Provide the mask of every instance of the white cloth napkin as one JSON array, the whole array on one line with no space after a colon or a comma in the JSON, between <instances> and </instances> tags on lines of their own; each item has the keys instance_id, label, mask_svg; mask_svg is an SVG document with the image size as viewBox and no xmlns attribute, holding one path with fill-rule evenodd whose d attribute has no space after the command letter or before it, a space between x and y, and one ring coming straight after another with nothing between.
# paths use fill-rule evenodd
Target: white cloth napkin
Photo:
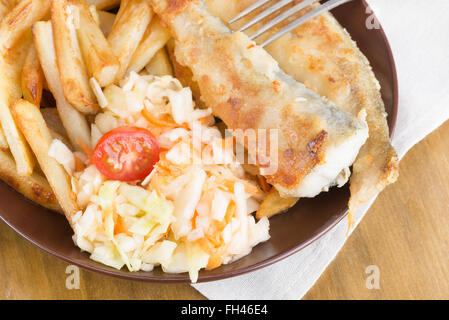
<instances>
[{"instance_id":1,"label":"white cloth napkin","mask_svg":"<svg viewBox=\"0 0 449 320\"><path fill-rule=\"evenodd\" d=\"M393 139L393 144L401 158L413 146L449 118L449 1L445 0L424 1L420 0L367 0L376 14L387 35L392 47L397 66L399 82L399 110L396 130ZM282 261L263 269L244 275L224 280L193 285L193 286L209 299L300 299L310 289L345 243L346 239L347 220L345 220L312 245ZM360 208L356 216L356 225L360 222L374 200Z\"/></svg>"}]
</instances>

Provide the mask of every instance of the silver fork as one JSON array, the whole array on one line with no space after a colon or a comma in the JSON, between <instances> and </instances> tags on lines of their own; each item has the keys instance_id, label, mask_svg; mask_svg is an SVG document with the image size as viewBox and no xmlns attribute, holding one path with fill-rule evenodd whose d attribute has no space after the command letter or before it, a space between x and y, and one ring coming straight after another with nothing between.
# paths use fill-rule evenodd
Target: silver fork
<instances>
[{"instance_id":1,"label":"silver fork","mask_svg":"<svg viewBox=\"0 0 449 320\"><path fill-rule=\"evenodd\" d=\"M330 0L287 25L260 45L263 47L271 43L286 33L294 29L317 16L334 8L353 0ZM276 17L262 27L256 32L250 36L251 40L256 38L294 14L318 1L316 0L303 0L302 2L297 4ZM244 31L271 14L284 7L295 0L281 0L275 4L274 4L259 14L237 31ZM259 0L229 21L229 25L239 20L270 1L271 0Z\"/></svg>"}]
</instances>

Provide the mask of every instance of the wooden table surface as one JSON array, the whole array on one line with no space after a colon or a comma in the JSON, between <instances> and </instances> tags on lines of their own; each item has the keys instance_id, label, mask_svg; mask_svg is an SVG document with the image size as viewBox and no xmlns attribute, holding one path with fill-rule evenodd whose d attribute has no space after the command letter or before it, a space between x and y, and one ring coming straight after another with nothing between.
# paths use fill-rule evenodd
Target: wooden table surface
<instances>
[{"instance_id":1,"label":"wooden table surface","mask_svg":"<svg viewBox=\"0 0 449 320\"><path fill-rule=\"evenodd\" d=\"M448 122L412 149L401 162L401 177L397 183L387 188L378 198L364 219L349 239L340 253L305 297L307 299L449 299L449 123ZM79 289L67 290L66 285L66 272L67 264L34 246L14 232L4 223L0 221L0 299L205 299L202 295L187 284L162 284L142 283L117 279L81 269ZM378 266L380 277L380 289L367 289L366 279L369 275L364 272L369 265Z\"/></svg>"}]
</instances>

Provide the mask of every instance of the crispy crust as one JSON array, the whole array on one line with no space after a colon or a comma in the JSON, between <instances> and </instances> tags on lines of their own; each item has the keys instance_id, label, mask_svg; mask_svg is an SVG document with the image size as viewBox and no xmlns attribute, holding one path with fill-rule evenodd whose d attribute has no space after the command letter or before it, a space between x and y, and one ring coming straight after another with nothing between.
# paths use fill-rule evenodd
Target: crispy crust
<instances>
[{"instance_id":1,"label":"crispy crust","mask_svg":"<svg viewBox=\"0 0 449 320\"><path fill-rule=\"evenodd\" d=\"M190 0L168 0L167 3L166 12L169 14L176 14L183 10L190 2L193 2Z\"/></svg>"},{"instance_id":2,"label":"crispy crust","mask_svg":"<svg viewBox=\"0 0 449 320\"><path fill-rule=\"evenodd\" d=\"M172 62L173 68L176 78L180 80L184 87L189 87L192 91L192 93L195 100L196 105L201 108L206 108L206 107L201 99L201 94L199 86L197 82L193 80L193 75L191 71L188 67L182 66L176 59L174 51L175 49L175 43L174 39L170 39L167 44L167 50L170 58Z\"/></svg>"},{"instance_id":3,"label":"crispy crust","mask_svg":"<svg viewBox=\"0 0 449 320\"><path fill-rule=\"evenodd\" d=\"M367 113L370 137L360 151L357 159L353 166L353 172L350 185L351 190L350 211L354 211L358 205L368 200L381 191L389 184L394 183L398 176L398 159L395 151L390 143L388 126L386 121L384 105L381 98L379 85L365 56L361 53L356 44L338 23L331 14L324 14L296 29L267 47L267 51L278 61L282 69L299 81L305 83L308 87L332 101L342 108L356 115L364 108ZM239 12L251 5L256 0L206 0L207 7L210 12L226 22ZM190 85L192 81L191 76L181 67L177 68L175 63L175 74L185 84ZM250 20L251 16L230 26L235 29ZM256 26L248 32L253 32L259 27ZM262 36L258 41L264 41ZM304 11L297 15L303 15Z\"/></svg>"},{"instance_id":4,"label":"crispy crust","mask_svg":"<svg viewBox=\"0 0 449 320\"><path fill-rule=\"evenodd\" d=\"M51 210L62 212L54 194L45 178L37 172L33 172L30 176L25 177L17 175L15 163L12 157L8 152L0 151L0 163L2 164L0 167L0 179L32 201Z\"/></svg>"},{"instance_id":5,"label":"crispy crust","mask_svg":"<svg viewBox=\"0 0 449 320\"><path fill-rule=\"evenodd\" d=\"M294 30L291 37L284 37L267 48L268 52L274 56L279 62L281 67L286 70L297 80L305 83L319 94L325 96L343 109L355 115L365 108L369 130L369 138L361 150L353 166L353 171L350 182L351 198L349 204L351 214L361 204L369 200L388 185L396 181L399 174L397 155L390 142L389 133L384 104L380 92L380 87L368 61L349 36L331 14L325 14Z\"/></svg>"},{"instance_id":6,"label":"crispy crust","mask_svg":"<svg viewBox=\"0 0 449 320\"><path fill-rule=\"evenodd\" d=\"M260 150L252 139L242 140L260 167L267 167L277 160L277 171L266 175L267 181L272 184L294 194L302 181L316 165L322 163L329 146L336 146L362 128L362 124L348 114L340 110L331 103L325 102L317 95L283 73L271 57L240 33L232 33L216 19L211 16L198 1L193 0L180 2L171 0L153 2L154 9L170 28L177 42L175 54L181 64L190 68L201 91L201 99L212 108L214 114L222 119L230 129L277 129L279 133L277 159L258 156L268 154L265 150ZM307 97L305 103L297 101L298 94ZM270 162L264 164L261 158Z\"/></svg>"},{"instance_id":7,"label":"crispy crust","mask_svg":"<svg viewBox=\"0 0 449 320\"><path fill-rule=\"evenodd\" d=\"M27 56L24 65L22 72L22 85L23 95L25 99L29 101L38 106L40 106L41 99L42 97L43 85L45 78L37 56L37 53L34 45L31 45Z\"/></svg>"}]
</instances>

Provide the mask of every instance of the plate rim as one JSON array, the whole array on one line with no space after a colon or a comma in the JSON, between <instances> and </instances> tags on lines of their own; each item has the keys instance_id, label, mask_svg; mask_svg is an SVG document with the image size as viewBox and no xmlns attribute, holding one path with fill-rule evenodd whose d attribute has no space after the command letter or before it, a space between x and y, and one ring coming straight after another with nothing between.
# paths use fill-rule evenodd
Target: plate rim
<instances>
[{"instance_id":1,"label":"plate rim","mask_svg":"<svg viewBox=\"0 0 449 320\"><path fill-rule=\"evenodd\" d=\"M131 272L124 273L101 264L90 265L79 262L72 258L66 256L39 243L23 232L10 222L0 212L0 219L5 222L8 226L25 239L44 251L66 262L91 271L121 279L149 282L162 283L190 283L190 279L188 275L172 277L169 275L165 277L145 276ZM198 279L197 283L201 283L221 280L245 274L267 267L284 259L302 250L321 238L340 223L343 219L347 217L348 209L338 212L338 218L318 229L314 236L299 244L291 248L259 262L258 263L235 270L225 271L223 273L210 275L200 275ZM393 106L391 111L388 115L391 123L389 130L390 140L394 135L397 122L399 92L397 70L395 61L390 43L386 34L381 24L379 24L379 31L385 46L389 60L389 65L391 68L392 78ZM365 0L361 0L362 4L366 9L370 6ZM29 201L36 205L36 204L19 194L25 201ZM371 14L376 17L374 12Z\"/></svg>"}]
</instances>

